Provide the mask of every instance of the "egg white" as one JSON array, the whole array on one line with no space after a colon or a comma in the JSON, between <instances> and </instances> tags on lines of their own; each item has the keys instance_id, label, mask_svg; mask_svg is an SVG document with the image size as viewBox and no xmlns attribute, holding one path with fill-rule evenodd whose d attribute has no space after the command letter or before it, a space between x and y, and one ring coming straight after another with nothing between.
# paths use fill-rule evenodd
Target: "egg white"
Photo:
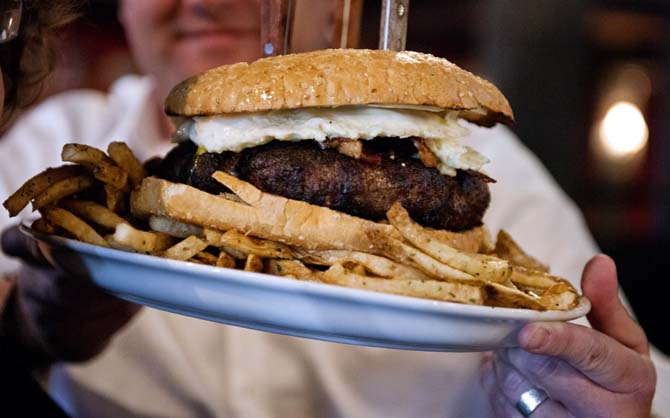
<instances>
[{"instance_id":1,"label":"egg white","mask_svg":"<svg viewBox=\"0 0 670 418\"><path fill-rule=\"evenodd\" d=\"M267 143L273 140L289 141L313 140L322 142L330 138L341 138L367 140L379 137L403 138L414 137L424 138L426 144L439 160L438 169L444 175L455 175L456 169L481 171L482 166L489 161L472 148L460 144L459 140L468 134L468 130L458 123L458 113L454 111L441 112L438 108L413 106L349 106L329 108L307 108L202 117L195 117L184 122L178 131L209 152L239 151Z\"/></svg>"}]
</instances>

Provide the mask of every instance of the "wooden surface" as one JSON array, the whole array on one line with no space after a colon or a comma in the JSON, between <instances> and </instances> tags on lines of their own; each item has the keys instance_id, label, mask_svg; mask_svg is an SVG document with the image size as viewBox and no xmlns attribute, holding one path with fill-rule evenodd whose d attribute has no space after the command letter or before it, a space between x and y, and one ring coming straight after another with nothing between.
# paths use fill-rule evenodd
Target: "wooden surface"
<instances>
[{"instance_id":1,"label":"wooden surface","mask_svg":"<svg viewBox=\"0 0 670 418\"><path fill-rule=\"evenodd\" d=\"M401 51L405 49L406 41L407 25L409 10L409 0L382 0L382 8L380 26L380 30L379 49L388 50Z\"/></svg>"},{"instance_id":2,"label":"wooden surface","mask_svg":"<svg viewBox=\"0 0 670 418\"><path fill-rule=\"evenodd\" d=\"M290 53L290 42L294 11L294 0L261 0L261 50L262 56L272 56Z\"/></svg>"},{"instance_id":3,"label":"wooden surface","mask_svg":"<svg viewBox=\"0 0 670 418\"><path fill-rule=\"evenodd\" d=\"M331 47L334 48L357 48L359 43L363 0L337 0L334 18L334 30Z\"/></svg>"}]
</instances>

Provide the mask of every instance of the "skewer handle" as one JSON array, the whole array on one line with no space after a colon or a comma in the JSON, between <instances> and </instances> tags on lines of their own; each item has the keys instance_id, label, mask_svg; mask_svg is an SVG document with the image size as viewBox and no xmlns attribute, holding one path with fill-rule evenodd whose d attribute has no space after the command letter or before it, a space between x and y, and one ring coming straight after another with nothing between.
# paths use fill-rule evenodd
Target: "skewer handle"
<instances>
[{"instance_id":1,"label":"skewer handle","mask_svg":"<svg viewBox=\"0 0 670 418\"><path fill-rule=\"evenodd\" d=\"M405 49L406 43L407 24L409 11L409 0L382 0L382 8L380 28L380 32L379 49L384 50L388 50L401 51Z\"/></svg>"},{"instance_id":2,"label":"skewer handle","mask_svg":"<svg viewBox=\"0 0 670 418\"><path fill-rule=\"evenodd\" d=\"M262 56L266 57L290 53L290 43L294 12L294 4L295 0L261 0L261 40Z\"/></svg>"},{"instance_id":3,"label":"skewer handle","mask_svg":"<svg viewBox=\"0 0 670 418\"><path fill-rule=\"evenodd\" d=\"M338 0L334 18L334 31L331 48L354 48L358 47L360 32L363 0Z\"/></svg>"}]
</instances>

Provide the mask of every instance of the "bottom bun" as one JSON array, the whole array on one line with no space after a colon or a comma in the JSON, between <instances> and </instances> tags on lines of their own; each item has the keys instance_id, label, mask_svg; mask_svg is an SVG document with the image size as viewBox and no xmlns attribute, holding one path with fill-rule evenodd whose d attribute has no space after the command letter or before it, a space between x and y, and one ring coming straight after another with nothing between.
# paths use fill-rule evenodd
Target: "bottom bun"
<instances>
[{"instance_id":1,"label":"bottom bun","mask_svg":"<svg viewBox=\"0 0 670 418\"><path fill-rule=\"evenodd\" d=\"M368 252L374 252L375 246L371 238L381 234L398 239L402 239L397 230L389 224L375 222L323 207L262 192L250 184L218 171L215 177L235 193L242 202L211 194L190 186L152 177L145 178L140 186L131 194L131 209L134 216L145 219L153 215L166 217L185 223L224 231L235 229L255 237L277 241L307 249L327 250L338 249ZM485 228L479 227L463 232L438 231L454 248L471 253L489 252L491 247L489 235Z\"/></svg>"}]
</instances>

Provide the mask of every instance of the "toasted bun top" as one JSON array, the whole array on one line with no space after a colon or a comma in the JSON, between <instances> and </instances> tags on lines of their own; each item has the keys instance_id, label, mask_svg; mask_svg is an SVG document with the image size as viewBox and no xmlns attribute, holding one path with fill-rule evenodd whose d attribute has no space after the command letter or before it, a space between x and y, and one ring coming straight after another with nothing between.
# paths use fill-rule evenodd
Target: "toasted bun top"
<instances>
[{"instance_id":1,"label":"toasted bun top","mask_svg":"<svg viewBox=\"0 0 670 418\"><path fill-rule=\"evenodd\" d=\"M507 100L494 85L464 70L444 59L421 53L355 49L332 49L260 59L254 62L222 66L185 80L173 88L166 101L166 112L171 115L198 116L312 107L328 107L375 104L394 105L423 105L461 111L461 117L478 124L489 126L497 122L512 123L513 114Z\"/></svg>"}]
</instances>

